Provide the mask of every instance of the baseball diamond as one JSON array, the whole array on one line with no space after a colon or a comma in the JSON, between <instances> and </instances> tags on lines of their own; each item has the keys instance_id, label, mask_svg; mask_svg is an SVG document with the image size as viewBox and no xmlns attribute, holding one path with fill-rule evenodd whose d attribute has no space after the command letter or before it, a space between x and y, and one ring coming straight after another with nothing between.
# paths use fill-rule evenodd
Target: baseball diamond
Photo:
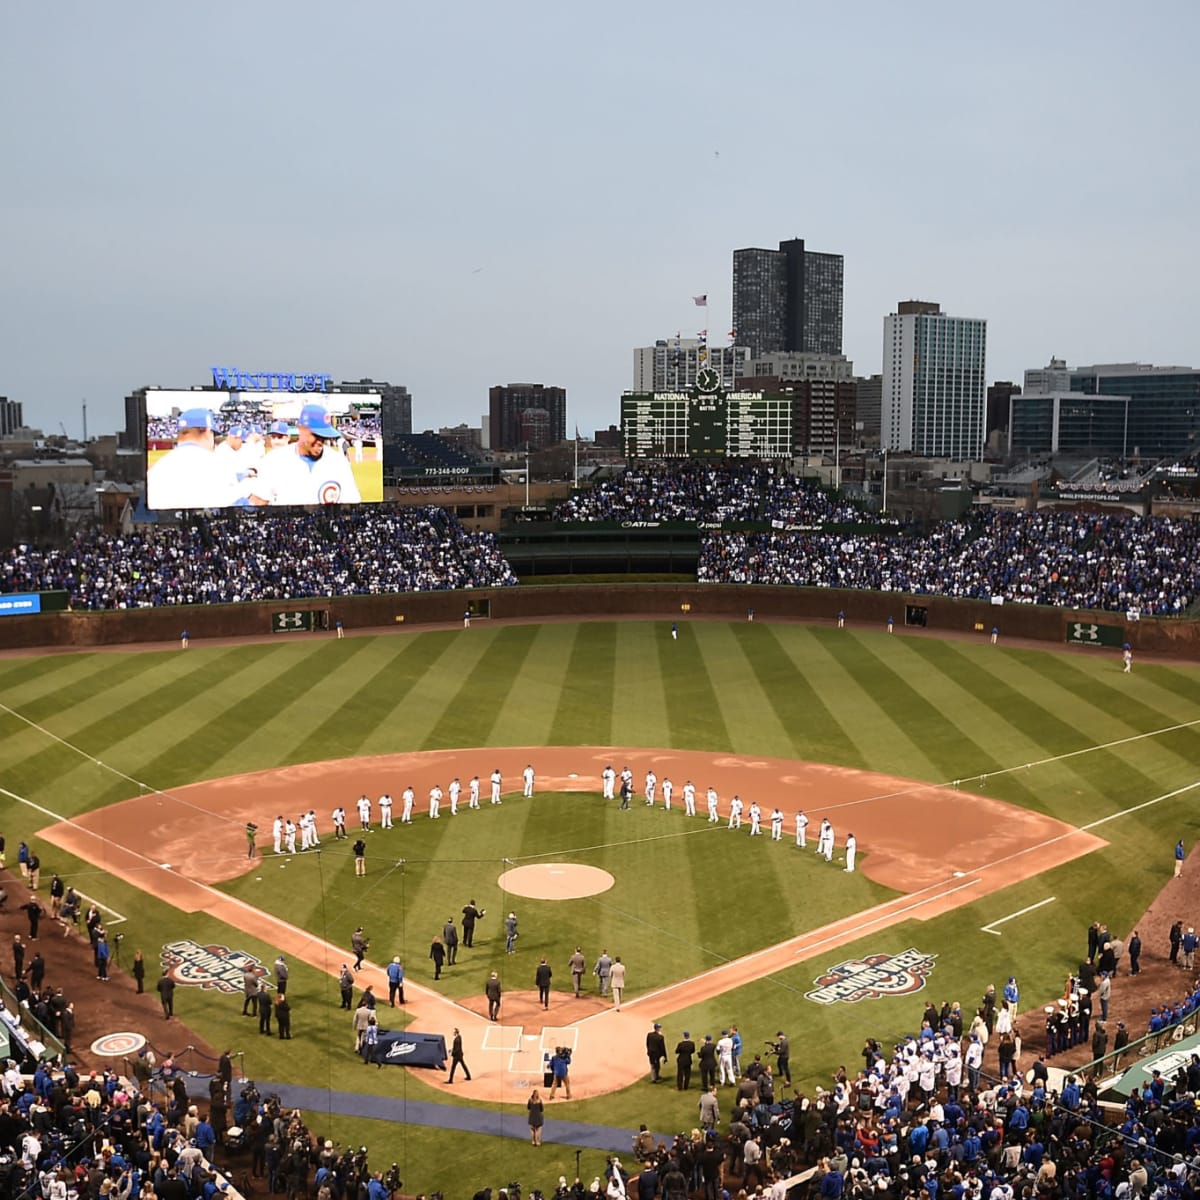
<instances>
[{"instance_id":1,"label":"baseball diamond","mask_svg":"<svg viewBox=\"0 0 1200 1200\"><path fill-rule=\"evenodd\" d=\"M736 1022L754 1051L785 1027L797 1086L812 1090L863 1042L913 1027L926 1000L970 999L1014 973L1032 1002L1059 994L1083 929L1097 916L1128 929L1164 884L1156 867L1186 828L1200 747L1200 693L1192 665L1144 662L1124 676L1118 651L1046 650L823 624L676 619L672 620L497 622L466 629L310 635L304 641L196 643L186 652L117 651L0 658L0 763L8 839L32 838L47 863L128 919L125 944L182 964L175 1010L213 1046L236 1045L254 1078L450 1106L521 1107L549 1049L572 1046L572 1101L555 1098L552 1114L606 1126L691 1127L695 1097L646 1087L645 1032L660 1021L672 1047L683 1030L717 1033ZM332 1115L322 1123L403 1163L408 1178L437 1182L519 1172L573 1173L573 1143L548 1132L535 1167L518 1141ZM374 986L387 1028L462 1038L471 1081L421 1069L357 1071L337 982L358 926L371 941L354 987ZM207 980L232 980L234 961L264 970L281 955L289 961L293 1041L246 1036L240 997ZM435 981L429 943L471 901L486 913ZM276 816L294 820L315 811L320 846L276 855L270 834ZM592 969L608 953L629 969L620 1009ZM632 804L602 798L608 766L632 774ZM405 1006L388 1008L387 966L398 956L405 970ZM153 1008L132 1010L122 1029L161 1038ZM499 1021L489 1022L483 984L494 970L504 983ZM505 889L507 873L532 868L555 886ZM543 956L552 970L548 1008L539 1003L534 971ZM575 866L612 877L602 891L570 879ZM579 944L588 963L577 999L568 961ZM831 862L814 850L823 818L834 828ZM396 825L380 828L378 798L395 797ZM740 830L728 821L735 794L748 806ZM347 810L347 839L334 838L333 808ZM260 829L256 856L246 855L246 823ZM506 954L505 919L512 912L520 934ZM1033 907L993 937L983 927ZM364 876L354 874L354 840L364 841ZM751 837L750 805L762 810L762 837ZM405 789L415 792L411 822L400 820ZM492 773L502 776L501 804L489 803ZM433 787L444 790L437 821L428 812ZM718 821L709 822L705 791L717 792ZM532 797L522 796L525 767L535 768ZM695 817L685 811L686 782L695 786ZM800 848L796 820L802 810L811 822ZM472 777L481 779L479 809L470 806ZM650 770L658 785L652 807L644 795ZM782 838L772 838L771 814L782 811ZM371 801L361 833L358 799Z\"/></svg>"}]
</instances>

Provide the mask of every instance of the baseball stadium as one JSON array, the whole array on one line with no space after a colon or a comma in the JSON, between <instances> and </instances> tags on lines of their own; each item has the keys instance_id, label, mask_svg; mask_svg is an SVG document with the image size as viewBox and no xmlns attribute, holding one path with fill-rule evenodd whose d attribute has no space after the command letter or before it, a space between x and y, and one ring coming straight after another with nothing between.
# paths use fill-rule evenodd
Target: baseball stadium
<instances>
[{"instance_id":1,"label":"baseball stadium","mask_svg":"<svg viewBox=\"0 0 1200 1200\"><path fill-rule=\"evenodd\" d=\"M318 1145L367 1152L373 1172L395 1167L398 1192L468 1198L484 1189L584 1195L620 1162L637 1175L637 1131L666 1146L706 1127L701 1085L705 1041L741 1035L734 1084L717 1086L724 1190L763 1185L765 1174L728 1139L736 1112L772 1157L781 1196L836 1147L865 1076L958 1004L968 1024L1002 994L1022 1075L1042 1057L1076 1071L1107 1053L1090 1035L1059 1047L1047 1030L1087 1000L1080 966L1138 931L1143 961L1114 960L1105 1024L1129 1029L1128 1068L1161 1048L1142 1041L1151 1014L1189 990L1170 929L1200 902L1200 865L1193 861L1200 738L1194 533L1179 519L1030 514L919 536L877 524L859 535L838 511L828 533L732 528L701 533L695 575L648 583L634 576L516 581L500 543L429 509L401 518L385 504L314 528L306 516L204 517L105 549L142 591L126 599L78 546L73 563L9 560L0 584L9 594L68 594L69 607L0 621L0 798L6 849L4 935L24 934L34 853L47 912L37 944L73 986L77 1025L69 1048L31 1012L7 1024L10 1049L134 1075L147 1053L183 1072L191 1101L207 1111L222 1055L232 1064L232 1091L212 1158L241 1189L317 1194L312 1178L240 1125L276 1104ZM183 577L171 537L202 541L210 567L260 581L232 597ZM409 587L364 585L366 548L341 553L352 534L411 566ZM1084 523L1079 564L1101 562L1095 587L1045 557L1069 520ZM990 1037L970 1091L992 1096L1013 1068L1008 1032ZM930 586L990 543L1004 547L1005 577L971 571L972 586ZM328 564L328 587L292 587L287 568ZM51 900L54 875L80 898L74 919ZM286 830L312 812L316 840L303 849ZM365 1048L357 1013L369 988L376 1018ZM281 960L291 1037L278 1035ZM268 1034L246 978L268 993ZM95 970L96 925L113 961ZM698 1047L685 1090L680 1045ZM1186 1009L1172 1027L1180 1040L1195 1034ZM871 574L892 553L904 574ZM319 538L343 539L325 564ZM456 1032L462 1060L448 1083ZM535 1088L545 1115L531 1128Z\"/></svg>"}]
</instances>

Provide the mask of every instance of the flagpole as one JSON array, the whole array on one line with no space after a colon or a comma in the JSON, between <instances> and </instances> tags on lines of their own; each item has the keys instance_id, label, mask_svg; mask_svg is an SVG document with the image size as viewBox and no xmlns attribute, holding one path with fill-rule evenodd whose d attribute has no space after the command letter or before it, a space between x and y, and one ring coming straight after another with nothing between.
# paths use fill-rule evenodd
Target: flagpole
<instances>
[{"instance_id":1,"label":"flagpole","mask_svg":"<svg viewBox=\"0 0 1200 1200\"><path fill-rule=\"evenodd\" d=\"M577 425L576 430L574 448L574 489L578 491L579 469L579 430Z\"/></svg>"}]
</instances>

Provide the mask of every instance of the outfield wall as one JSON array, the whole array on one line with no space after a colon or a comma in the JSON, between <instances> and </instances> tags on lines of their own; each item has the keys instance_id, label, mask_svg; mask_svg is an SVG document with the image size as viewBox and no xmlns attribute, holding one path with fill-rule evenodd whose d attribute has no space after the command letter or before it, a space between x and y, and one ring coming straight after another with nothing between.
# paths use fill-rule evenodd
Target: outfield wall
<instances>
[{"instance_id":1,"label":"outfield wall","mask_svg":"<svg viewBox=\"0 0 1200 1200\"><path fill-rule=\"evenodd\" d=\"M983 640L996 625L1004 638L1024 638L1063 643L1072 624L1111 626L1138 651L1200 660L1200 621L1151 619L1126 623L1123 614L1069 610L938 597L862 591L740 585L632 584L530 586L464 591L315 599L228 605L164 607L112 612L72 612L0 618L0 650L44 647L77 648L105 645L176 642L185 628L194 639L270 636L273 614L306 610L327 613L329 627L341 619L347 630L434 624L460 624L466 605L490 609L491 618L535 620L545 618L583 619L613 615L669 620L711 617L743 619L751 607L759 617L831 622L842 609L850 626L872 625L882 629L890 614L902 629L907 604L926 608L928 631L975 632ZM331 635L323 631L277 635L296 639Z\"/></svg>"}]
</instances>

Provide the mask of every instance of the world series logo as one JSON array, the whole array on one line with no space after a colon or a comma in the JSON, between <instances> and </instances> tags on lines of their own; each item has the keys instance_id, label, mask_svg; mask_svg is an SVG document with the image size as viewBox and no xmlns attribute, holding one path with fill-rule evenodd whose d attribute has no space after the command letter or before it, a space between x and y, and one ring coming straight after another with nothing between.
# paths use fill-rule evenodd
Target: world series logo
<instances>
[{"instance_id":1,"label":"world series logo","mask_svg":"<svg viewBox=\"0 0 1200 1200\"><path fill-rule=\"evenodd\" d=\"M223 945L202 945L189 938L164 944L160 957L163 968L178 985L199 987L204 990L215 990L228 994L242 993L244 989L244 972L248 969L261 978L267 976L267 969L258 958L246 952L233 950Z\"/></svg>"},{"instance_id":2,"label":"world series logo","mask_svg":"<svg viewBox=\"0 0 1200 1200\"><path fill-rule=\"evenodd\" d=\"M817 1004L856 1003L860 1000L909 995L922 989L934 967L936 956L911 948L895 955L877 954L860 959L847 960L832 967L813 981L818 986L804 995Z\"/></svg>"}]
</instances>

